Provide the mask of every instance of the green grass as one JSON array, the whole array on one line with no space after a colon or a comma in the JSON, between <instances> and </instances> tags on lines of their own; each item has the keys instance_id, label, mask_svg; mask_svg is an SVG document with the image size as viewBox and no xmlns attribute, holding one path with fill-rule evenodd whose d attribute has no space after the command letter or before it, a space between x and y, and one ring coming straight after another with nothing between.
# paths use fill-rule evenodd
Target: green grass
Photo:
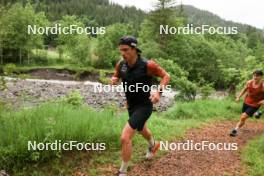
<instances>
[{"instance_id":1,"label":"green grass","mask_svg":"<svg viewBox=\"0 0 264 176\"><path fill-rule=\"evenodd\" d=\"M101 154L94 152L89 162L94 167L98 164L104 164L113 162L119 165L119 155L120 147L119 138L123 127L127 120L127 112L121 112L108 108L99 111L85 106L77 107L61 102L55 103L46 103L36 108L30 109L25 109L15 113L10 111L6 112L2 108L0 119L0 163L1 169L13 170L17 174L21 173L23 166L27 170L30 165L34 165L44 169L44 172L51 170L55 172L54 168L45 169L48 166L42 163L62 158L67 158L67 155L55 151L35 152L27 150L27 141L48 142L52 142L56 140L67 141L72 140L76 140L80 142L105 142L108 150ZM187 120L171 120L160 116L160 114L154 113L149 121L149 127L154 134L157 140L173 140L184 135L184 132L189 128L199 126L199 122L193 119ZM147 146L147 142L137 135L134 139L134 153L132 162L137 162L142 160ZM79 152L75 151L77 155L83 155ZM75 168L75 164L68 164ZM61 167L63 162L57 164ZM96 169L90 170L94 172Z\"/></svg>"},{"instance_id":2,"label":"green grass","mask_svg":"<svg viewBox=\"0 0 264 176\"><path fill-rule=\"evenodd\" d=\"M16 67L14 71L19 72L24 72L36 69L46 68L57 69L66 69L71 70L76 72L81 71L91 71L96 70L93 67L85 66L70 64L62 64L46 65L36 65L32 64L34 65L16 65Z\"/></svg>"},{"instance_id":3,"label":"green grass","mask_svg":"<svg viewBox=\"0 0 264 176\"><path fill-rule=\"evenodd\" d=\"M0 122L0 166L5 169L9 169L14 166L20 167L26 161L30 162L30 161L35 160L44 161L55 157L59 153L50 151L46 152L35 153L27 150L27 141L45 142L58 140L65 141L74 140L82 142L88 141L89 142L105 142L110 147L114 146L118 147L119 143L118 141L121 128L125 122L125 118L120 118L119 115L114 115L113 111L109 109L98 111L92 109L86 106L79 107L77 108L71 105L63 103L47 103L37 108L26 110L22 110L16 113L10 112L1 115ZM34 155L38 155L37 159Z\"/></svg>"},{"instance_id":4,"label":"green grass","mask_svg":"<svg viewBox=\"0 0 264 176\"><path fill-rule=\"evenodd\" d=\"M108 108L101 110L95 110L84 105L80 106L73 106L64 102L60 102L54 103L48 102L32 109L26 109L16 112L9 111L5 112L5 109L0 110L0 163L1 169L13 170L14 175L22 175L26 173L35 173L35 175L72 175L75 170L80 170L87 172L91 175L97 175L105 173L104 166L111 164L118 166L120 163L120 145L119 138L123 127L127 120L128 116L126 111L119 111L114 108ZM148 126L151 130L156 140L171 141L184 137L185 132L190 128L196 128L205 123L209 123L219 119L237 117L239 114L237 109L241 105L232 102L232 100L224 99L226 100L199 100L195 102L183 103L178 103L166 112L160 113L153 113L148 122ZM68 152L46 151L33 152L27 150L27 140L35 140L39 142L47 142L57 140L66 141L73 140L81 142L104 142L107 146L107 150L103 152L88 152L72 151ZM131 164L140 163L144 158L145 152L148 144L139 134L133 140L133 155ZM160 156L167 152L161 151L158 156Z\"/></svg>"},{"instance_id":5,"label":"green grass","mask_svg":"<svg viewBox=\"0 0 264 176\"><path fill-rule=\"evenodd\" d=\"M28 65L27 63L21 65L19 64L14 64L15 66L15 70L12 70L19 73L20 72L24 72L35 69L46 68L61 69L65 69L77 72L89 71L90 72L98 72L113 73L114 69L99 69L95 68L89 64L78 63L74 60L70 59L68 55L67 54L62 58L64 59L59 59L59 55L57 51L51 51L39 49L34 49L36 50L32 50L33 58L36 57L36 60L39 60L38 57L43 58L41 59L46 58L44 63L32 62L31 61ZM5 67L5 65L0 65L0 73Z\"/></svg>"},{"instance_id":6,"label":"green grass","mask_svg":"<svg viewBox=\"0 0 264 176\"><path fill-rule=\"evenodd\" d=\"M32 53L35 55L46 57L52 59L58 59L59 57L59 53L55 50L53 51L41 49L36 49L32 50ZM67 54L65 58L68 58Z\"/></svg>"},{"instance_id":7,"label":"green grass","mask_svg":"<svg viewBox=\"0 0 264 176\"><path fill-rule=\"evenodd\" d=\"M236 103L233 99L229 98L224 98L226 99L218 100L213 99L205 100L198 100L190 102L178 102L166 112L164 114L165 117L171 119L201 119L199 120L206 119L218 119L216 118L223 119L232 119L240 114L241 110L241 103Z\"/></svg>"},{"instance_id":8,"label":"green grass","mask_svg":"<svg viewBox=\"0 0 264 176\"><path fill-rule=\"evenodd\" d=\"M244 164L245 162L248 167L248 175L251 176L263 176L264 174L264 135L263 135L259 137L258 137L252 141L246 146L242 152L242 153Z\"/></svg>"}]
</instances>

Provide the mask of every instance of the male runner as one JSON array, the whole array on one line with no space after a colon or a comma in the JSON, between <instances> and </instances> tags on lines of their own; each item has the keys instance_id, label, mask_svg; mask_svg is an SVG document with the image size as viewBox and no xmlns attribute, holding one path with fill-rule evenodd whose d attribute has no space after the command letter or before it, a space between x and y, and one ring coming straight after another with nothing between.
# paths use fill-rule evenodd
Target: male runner
<instances>
[{"instance_id":1,"label":"male runner","mask_svg":"<svg viewBox=\"0 0 264 176\"><path fill-rule=\"evenodd\" d=\"M239 129L244 125L246 120L248 117L252 117L258 110L260 107L260 106L264 104L264 81L262 80L263 74L264 73L260 70L257 70L253 72L253 79L248 81L246 85L236 99L237 102L239 102L241 96L242 97L246 92L247 94L244 101L244 103L242 109L242 114L240 118L240 120L236 127L236 128L231 131L230 136L234 136L233 137L237 135Z\"/></svg>"},{"instance_id":2,"label":"male runner","mask_svg":"<svg viewBox=\"0 0 264 176\"><path fill-rule=\"evenodd\" d=\"M152 112L153 103L157 103L160 99L161 94L164 87L168 84L170 77L168 73L156 63L153 61L142 58L140 54L141 50L137 48L137 41L135 37L129 36L125 36L120 39L119 46L119 50L123 58L117 63L115 68L115 72L111 80L111 85L117 85L120 77L122 79L123 85L125 92L128 111L129 117L128 121L124 127L121 136L121 153L122 163L118 173L119 176L126 176L127 174L128 163L131 157L132 151L132 139L137 131L148 141L149 145L147 153L145 158L151 158L156 152L159 148L160 145L159 142L155 142L151 132L147 127L146 123ZM152 79L155 76L163 78L160 83L159 89L156 91L151 91ZM146 85L150 89L146 90ZM145 85L145 91L143 88Z\"/></svg>"}]
</instances>

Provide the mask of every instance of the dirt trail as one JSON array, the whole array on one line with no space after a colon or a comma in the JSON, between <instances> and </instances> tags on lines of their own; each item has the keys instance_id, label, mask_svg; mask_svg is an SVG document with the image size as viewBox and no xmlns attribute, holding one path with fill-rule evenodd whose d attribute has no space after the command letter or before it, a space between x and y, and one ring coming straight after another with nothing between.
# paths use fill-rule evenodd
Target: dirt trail
<instances>
[{"instance_id":1,"label":"dirt trail","mask_svg":"<svg viewBox=\"0 0 264 176\"><path fill-rule=\"evenodd\" d=\"M264 132L264 123L260 121L256 122L248 121L246 125L239 133L239 136L233 138L228 135L231 128L235 126L236 123L231 121L226 121L224 122L218 122L213 124L207 125L200 129L192 129L188 131L184 139L185 140L193 140L195 143L203 141L207 141L215 143L237 143L238 150L234 151L212 151L208 150L198 151L197 150L191 151L177 150L171 151L163 157L149 161L145 161L141 163L134 166L130 171L130 175L145 176L195 176L204 176L237 175L245 175L245 170L241 162L240 151L246 144L248 140L252 139L258 135ZM185 142L183 141L174 141L177 142Z\"/></svg>"}]
</instances>

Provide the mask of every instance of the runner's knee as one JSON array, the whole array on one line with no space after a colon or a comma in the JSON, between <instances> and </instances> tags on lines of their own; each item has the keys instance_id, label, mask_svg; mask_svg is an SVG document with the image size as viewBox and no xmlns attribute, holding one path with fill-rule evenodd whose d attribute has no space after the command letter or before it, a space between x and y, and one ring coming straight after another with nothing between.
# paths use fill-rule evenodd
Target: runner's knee
<instances>
[{"instance_id":1,"label":"runner's knee","mask_svg":"<svg viewBox=\"0 0 264 176\"><path fill-rule=\"evenodd\" d=\"M126 144L130 142L131 140L131 138L127 135L122 135L120 139L120 140L122 144Z\"/></svg>"},{"instance_id":2,"label":"runner's knee","mask_svg":"<svg viewBox=\"0 0 264 176\"><path fill-rule=\"evenodd\" d=\"M123 130L120 140L122 144L127 143L129 143L131 140L135 132L134 131L129 125L130 124L126 124L125 128Z\"/></svg>"},{"instance_id":3,"label":"runner's knee","mask_svg":"<svg viewBox=\"0 0 264 176\"><path fill-rule=\"evenodd\" d=\"M244 115L243 113L240 119L242 122L245 122L248 117L248 115L244 113Z\"/></svg>"},{"instance_id":4,"label":"runner's knee","mask_svg":"<svg viewBox=\"0 0 264 176\"><path fill-rule=\"evenodd\" d=\"M139 132L141 135L146 136L146 135L151 136L151 134L150 130L146 127L144 125L144 128L140 131Z\"/></svg>"}]
</instances>

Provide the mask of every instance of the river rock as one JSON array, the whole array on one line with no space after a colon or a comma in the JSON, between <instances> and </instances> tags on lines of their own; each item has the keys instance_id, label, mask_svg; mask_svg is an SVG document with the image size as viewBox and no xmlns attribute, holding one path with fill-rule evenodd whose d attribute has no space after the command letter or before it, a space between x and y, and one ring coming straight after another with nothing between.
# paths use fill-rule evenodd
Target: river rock
<instances>
[{"instance_id":1,"label":"river rock","mask_svg":"<svg viewBox=\"0 0 264 176\"><path fill-rule=\"evenodd\" d=\"M94 92L94 86L100 85L100 83L87 81L83 82L73 81L51 80L27 79L23 80L6 77L7 85L7 90L0 92L0 100L7 102L17 102L14 104L18 107L23 99L24 104L31 105L36 105L46 101L56 99L60 97L68 95L71 91L78 90L84 98L86 104L96 108L102 108L110 104L112 105L114 104L118 107L124 107L125 101L125 94L122 92L113 91L115 92ZM165 111L168 107L172 105L174 101L173 96L169 96L163 95L158 103L154 105L154 110L159 111Z\"/></svg>"}]
</instances>

